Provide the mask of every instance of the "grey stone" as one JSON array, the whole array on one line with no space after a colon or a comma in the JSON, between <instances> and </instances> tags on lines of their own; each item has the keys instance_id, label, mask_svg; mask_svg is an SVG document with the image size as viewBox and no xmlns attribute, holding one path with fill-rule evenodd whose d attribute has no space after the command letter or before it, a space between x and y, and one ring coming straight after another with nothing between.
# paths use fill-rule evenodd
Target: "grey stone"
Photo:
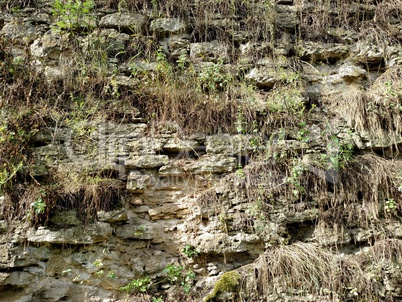
<instances>
[{"instance_id":1,"label":"grey stone","mask_svg":"<svg viewBox=\"0 0 402 302\"><path fill-rule=\"evenodd\" d=\"M342 44L338 44L309 42L304 42L299 50L299 57L305 60L309 60L313 62L318 61L338 60L347 56L350 51L350 47L346 45Z\"/></svg>"},{"instance_id":2,"label":"grey stone","mask_svg":"<svg viewBox=\"0 0 402 302\"><path fill-rule=\"evenodd\" d=\"M236 169L237 161L235 157L229 157L221 155L204 155L197 160L191 163L184 167L185 172L190 172L194 174L215 173L225 173L232 172Z\"/></svg>"},{"instance_id":3,"label":"grey stone","mask_svg":"<svg viewBox=\"0 0 402 302\"><path fill-rule=\"evenodd\" d=\"M382 46L376 45L370 42L366 41L363 40L363 41L356 43L355 48L353 52L353 58L355 62L365 64L377 64L379 63L385 58L386 54L385 48Z\"/></svg>"},{"instance_id":4,"label":"grey stone","mask_svg":"<svg viewBox=\"0 0 402 302\"><path fill-rule=\"evenodd\" d=\"M210 42L192 43L190 45L190 58L195 61L199 61L216 62L219 60L225 61L228 57L228 47L223 43L216 40Z\"/></svg>"},{"instance_id":5,"label":"grey stone","mask_svg":"<svg viewBox=\"0 0 402 302\"><path fill-rule=\"evenodd\" d=\"M18 20L13 20L13 21L6 23L0 32L0 35L3 35L23 45L28 45L37 38L39 33L38 32L36 28L29 22L24 22L22 23Z\"/></svg>"},{"instance_id":6,"label":"grey stone","mask_svg":"<svg viewBox=\"0 0 402 302\"><path fill-rule=\"evenodd\" d=\"M98 26L108 28L113 28L117 30L132 33L137 33L141 31L145 24L145 17L139 14L127 13L121 13L117 13L111 14L105 16L101 18Z\"/></svg>"},{"instance_id":7,"label":"grey stone","mask_svg":"<svg viewBox=\"0 0 402 302\"><path fill-rule=\"evenodd\" d=\"M119 209L121 210L107 211L109 212L103 211L98 211L97 216L99 221L105 222L112 223L127 221L128 219L128 217L125 209Z\"/></svg>"},{"instance_id":8,"label":"grey stone","mask_svg":"<svg viewBox=\"0 0 402 302\"><path fill-rule=\"evenodd\" d=\"M80 221L77 216L77 212L74 210L70 210L72 211L64 211L58 212L50 218L50 221L54 224L62 227L69 226L75 226L83 224Z\"/></svg>"},{"instance_id":9,"label":"grey stone","mask_svg":"<svg viewBox=\"0 0 402 302\"><path fill-rule=\"evenodd\" d=\"M175 166L174 162L171 164L169 164L161 167L158 172L160 176L180 176L185 175L183 168Z\"/></svg>"},{"instance_id":10,"label":"grey stone","mask_svg":"<svg viewBox=\"0 0 402 302\"><path fill-rule=\"evenodd\" d=\"M352 80L361 78L365 77L366 73L367 73L366 70L357 66L349 64L343 64L339 69L339 75L343 78L347 80Z\"/></svg>"},{"instance_id":11,"label":"grey stone","mask_svg":"<svg viewBox=\"0 0 402 302\"><path fill-rule=\"evenodd\" d=\"M44 74L46 78L50 81L60 80L64 78L65 76L65 70L61 67L57 67L45 66L44 70Z\"/></svg>"},{"instance_id":12,"label":"grey stone","mask_svg":"<svg viewBox=\"0 0 402 302\"><path fill-rule=\"evenodd\" d=\"M144 220L140 220L135 223L137 224L127 224L116 228L116 236L126 239L130 239L149 240L153 243L171 242L173 233L177 226L179 221L174 219L172 220L164 220L163 224L156 222L151 222Z\"/></svg>"},{"instance_id":13,"label":"grey stone","mask_svg":"<svg viewBox=\"0 0 402 302\"><path fill-rule=\"evenodd\" d=\"M32 56L42 60L46 61L47 64L53 64L58 63L60 58L61 52L64 36L61 37L56 35L49 31L49 32L34 41L30 47L31 52Z\"/></svg>"},{"instance_id":14,"label":"grey stone","mask_svg":"<svg viewBox=\"0 0 402 302\"><path fill-rule=\"evenodd\" d=\"M49 144L49 145L38 147L33 150L33 154L32 155L35 159L47 161L47 160L51 160L52 161L65 159L67 156L67 151L64 145L57 145Z\"/></svg>"},{"instance_id":15,"label":"grey stone","mask_svg":"<svg viewBox=\"0 0 402 302\"><path fill-rule=\"evenodd\" d=\"M104 241L110 238L112 234L112 229L108 223L100 222L95 223L84 226L79 226L61 230L57 231L53 231L46 229L42 228L36 229L30 229L27 234L27 239L29 242L40 243L67 244L92 244Z\"/></svg>"},{"instance_id":16,"label":"grey stone","mask_svg":"<svg viewBox=\"0 0 402 302\"><path fill-rule=\"evenodd\" d=\"M252 150L250 143L251 135L240 135L218 134L220 135L207 136L206 141L206 150L208 154L215 154L234 155L238 155L245 156L248 152Z\"/></svg>"},{"instance_id":17,"label":"grey stone","mask_svg":"<svg viewBox=\"0 0 402 302\"><path fill-rule=\"evenodd\" d=\"M186 24L183 20L176 18L160 18L153 20L150 25L150 27L151 31L155 32L157 35L162 36L170 35L182 33L186 31Z\"/></svg>"},{"instance_id":18,"label":"grey stone","mask_svg":"<svg viewBox=\"0 0 402 302\"><path fill-rule=\"evenodd\" d=\"M166 38L162 41L161 40L161 44L166 53L170 54L171 58L178 59L180 56L187 55L188 52L190 47L190 36L188 35L181 35L179 36L173 36Z\"/></svg>"},{"instance_id":19,"label":"grey stone","mask_svg":"<svg viewBox=\"0 0 402 302\"><path fill-rule=\"evenodd\" d=\"M132 156L127 159L126 158L125 164L127 168L136 169L147 169L158 168L162 166L168 164L169 160L168 156L164 155L144 155L140 156Z\"/></svg>"},{"instance_id":20,"label":"grey stone","mask_svg":"<svg viewBox=\"0 0 402 302\"><path fill-rule=\"evenodd\" d=\"M165 204L165 205L155 208L149 210L148 213L150 215L151 219L155 220L166 219L181 218L185 217L188 213L188 206L184 204Z\"/></svg>"},{"instance_id":21,"label":"grey stone","mask_svg":"<svg viewBox=\"0 0 402 302\"><path fill-rule=\"evenodd\" d=\"M131 37L127 34L118 32L116 29L104 29L100 30L96 30L82 40L81 43L83 51L84 51L90 54L91 52L95 55L99 55L101 52L107 53L108 57L113 57L125 50L127 42Z\"/></svg>"},{"instance_id":22,"label":"grey stone","mask_svg":"<svg viewBox=\"0 0 402 302\"><path fill-rule=\"evenodd\" d=\"M130 172L127 179L127 191L131 192L132 193L143 193L146 188L152 183L152 178L148 175L144 175L141 173L137 171L130 171Z\"/></svg>"},{"instance_id":23,"label":"grey stone","mask_svg":"<svg viewBox=\"0 0 402 302\"><path fill-rule=\"evenodd\" d=\"M258 248L258 243L262 240L256 234L252 234L238 233L236 235L230 236L228 234L220 233L203 233L198 236L194 245L201 253L208 253L212 252L216 253L238 253L252 250Z\"/></svg>"},{"instance_id":24,"label":"grey stone","mask_svg":"<svg viewBox=\"0 0 402 302\"><path fill-rule=\"evenodd\" d=\"M190 151L196 149L198 142L194 140L190 140L182 139L178 137L172 137L163 145L163 149L169 152L181 152Z\"/></svg>"},{"instance_id":25,"label":"grey stone","mask_svg":"<svg viewBox=\"0 0 402 302\"><path fill-rule=\"evenodd\" d=\"M115 89L115 87L124 87L133 88L137 86L138 86L139 82L138 80L127 76L122 75L119 75L111 77L110 76L109 80L112 89Z\"/></svg>"},{"instance_id":26,"label":"grey stone","mask_svg":"<svg viewBox=\"0 0 402 302\"><path fill-rule=\"evenodd\" d=\"M275 23L278 28L281 28L287 30L295 30L295 29L298 24L297 7L295 6L281 5L277 5L276 10L277 8L277 12L275 18Z\"/></svg>"}]
</instances>

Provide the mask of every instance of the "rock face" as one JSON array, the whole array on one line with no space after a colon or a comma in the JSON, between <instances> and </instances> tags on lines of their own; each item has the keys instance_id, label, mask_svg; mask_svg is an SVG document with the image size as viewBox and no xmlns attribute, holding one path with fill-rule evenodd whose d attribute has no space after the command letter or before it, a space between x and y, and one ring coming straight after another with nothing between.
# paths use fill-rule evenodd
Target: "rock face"
<instances>
[{"instance_id":1,"label":"rock face","mask_svg":"<svg viewBox=\"0 0 402 302\"><path fill-rule=\"evenodd\" d=\"M402 160L399 152L402 142L402 12L398 1L356 1L291 1L97 1L89 9L80 1L64 1L62 13L57 13L53 1L4 1L0 5L0 74L2 119L0 123L0 219L0 302L36 301L336 301L393 301L401 298L402 226ZM91 27L58 29L57 22L78 23L84 14L91 20ZM16 110L11 102L13 94L25 105ZM89 93L82 95L80 87L88 87Z\"/></svg>"}]
</instances>

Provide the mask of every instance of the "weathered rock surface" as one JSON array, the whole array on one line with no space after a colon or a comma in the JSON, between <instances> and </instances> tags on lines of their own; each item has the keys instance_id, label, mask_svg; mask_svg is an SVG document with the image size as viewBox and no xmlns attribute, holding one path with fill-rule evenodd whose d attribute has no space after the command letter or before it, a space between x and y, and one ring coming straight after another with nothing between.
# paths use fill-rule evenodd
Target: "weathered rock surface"
<instances>
[{"instance_id":1,"label":"weathered rock surface","mask_svg":"<svg viewBox=\"0 0 402 302\"><path fill-rule=\"evenodd\" d=\"M108 223L99 222L94 224L90 224L86 226L79 226L70 228L63 230L53 231L44 228L40 228L36 230L32 229L28 230L27 239L29 242L38 243L69 244L92 244L104 241L108 239L112 236L112 229Z\"/></svg>"},{"instance_id":2,"label":"weathered rock surface","mask_svg":"<svg viewBox=\"0 0 402 302\"><path fill-rule=\"evenodd\" d=\"M21 102L38 104L40 109L28 113L35 117L32 133L19 133L3 109L0 142L23 135L29 136L29 148L21 151L31 164L15 172L20 183L12 184L16 193L35 185L49 189L28 194L15 201L0 195L0 301L100 301L137 300L137 281L148 276L152 283L141 299L162 297L164 301L200 301L226 271L235 270L241 275L242 284L250 285L230 293L218 292L218 301L238 301L237 292L254 301L391 301L401 297L400 272L402 243L400 178L401 112L401 10L391 1L361 4L332 1L330 7L318 1L235 2L197 1L190 3L147 1L99 1L91 15L94 26L56 32L48 25L63 17L53 15L50 1L37 0L0 2L0 80L4 93L17 91L29 81L26 77L31 66L45 77L44 88L35 82L21 94ZM205 123L215 123L210 133L188 133L186 126L198 112L206 112ZM327 271L320 270L333 260L335 264L329 272L336 276L331 282L344 296L323 285ZM71 76L93 88L94 93L77 94ZM56 172L82 176L58 185L64 178L54 177ZM175 265L177 282L167 282L168 265ZM85 206L93 216L89 222L83 221L80 209ZM186 114L183 124L168 118L170 110L179 116ZM8 212L9 208L26 213L19 222ZM4 182L12 171L0 170L1 193ZM120 288L129 285L134 286L129 297ZM30 97L43 89L45 95L39 100ZM294 274L301 274L294 284L286 283ZM47 119L39 122L42 111L49 111ZM183 283L190 288L189 295L183 295ZM319 290L308 288L319 279ZM281 272L285 272L262 282L262 278ZM1 108L9 102L0 96ZM365 288L375 292L375 296L366 295ZM220 120L229 120L222 128ZM106 112L98 116L99 107ZM181 280L179 274L190 274ZM21 74L17 81L12 77Z\"/></svg>"},{"instance_id":3,"label":"weathered rock surface","mask_svg":"<svg viewBox=\"0 0 402 302\"><path fill-rule=\"evenodd\" d=\"M141 31L145 24L145 17L139 14L126 13L122 13L118 12L119 13L110 14L105 16L100 19L99 26L101 27L112 28L121 31L131 33L137 33Z\"/></svg>"}]
</instances>

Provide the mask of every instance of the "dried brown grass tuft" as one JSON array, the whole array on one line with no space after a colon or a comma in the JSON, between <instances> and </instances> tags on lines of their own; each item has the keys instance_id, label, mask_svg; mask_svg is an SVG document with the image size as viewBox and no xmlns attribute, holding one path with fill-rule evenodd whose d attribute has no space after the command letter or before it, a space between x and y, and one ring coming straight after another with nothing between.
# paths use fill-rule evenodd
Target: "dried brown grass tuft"
<instances>
[{"instance_id":1,"label":"dried brown grass tuft","mask_svg":"<svg viewBox=\"0 0 402 302\"><path fill-rule=\"evenodd\" d=\"M377 141L381 141L380 145L387 145L389 146L398 144L401 139L402 127L402 83L401 79L402 71L402 67L395 66L390 68L375 81L371 87L366 91L361 88L356 86L349 88L342 93L338 101L333 101L329 106L331 110L346 120L350 126L370 139L374 145L378 144Z\"/></svg>"},{"instance_id":2,"label":"dried brown grass tuft","mask_svg":"<svg viewBox=\"0 0 402 302\"><path fill-rule=\"evenodd\" d=\"M295 243L291 245L281 246L269 249L254 262L254 273L256 280L254 287L247 287L247 284L243 283L244 289L246 295L268 297L273 295L304 296L311 294L316 296L320 296L325 300L345 301L353 296L352 289L359 294L359 298L374 301L377 295L374 282L367 278L358 262L346 257L339 256L327 250L316 244L310 243Z\"/></svg>"}]
</instances>

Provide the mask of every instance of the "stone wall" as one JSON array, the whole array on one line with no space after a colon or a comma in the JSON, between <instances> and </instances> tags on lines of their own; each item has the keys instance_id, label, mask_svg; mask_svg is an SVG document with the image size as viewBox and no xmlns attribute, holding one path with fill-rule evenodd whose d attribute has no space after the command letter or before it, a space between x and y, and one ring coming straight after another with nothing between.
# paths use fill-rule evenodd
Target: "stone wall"
<instances>
[{"instance_id":1,"label":"stone wall","mask_svg":"<svg viewBox=\"0 0 402 302\"><path fill-rule=\"evenodd\" d=\"M399 1L392 7L384 1L353 1L344 4L333 1L297 1L233 2L233 8L213 2L165 4L103 1L69 27L61 28L50 1L5 1L0 17L1 35L8 44L1 51L12 57L14 69L24 61L49 84L71 90L72 113L86 111L67 82L72 70L83 71L75 76L91 86L101 71L107 94L115 98L99 100L99 107L113 117L86 118L57 120L58 105L45 107L47 122L41 124L29 142L30 176L43 186L54 182L62 184L64 196L46 195L47 218L32 201L24 217L11 221L7 213L8 196L2 197L0 261L0 301L153 301L160 297L165 301L259 301L359 301L374 299L392 301L401 295L400 277L402 226L399 219L402 212L399 180L402 169L398 148L401 142L402 74L402 28ZM125 106L124 95L138 95L140 83L147 85L169 78L162 68L180 68L180 60L197 78L207 106L225 105L230 90L250 88L236 95L240 99L231 124L217 123L200 129L188 129L185 122L162 118L154 106L156 120L142 101ZM220 278L232 270L237 273L233 287L218 288ZM121 289L132 281L148 278L143 291L133 284L129 293ZM319 261L333 261L342 273L321 269ZM77 50L91 54L93 60L80 66ZM150 54L132 51L147 48L147 39L152 41ZM169 280L169 264L180 270ZM192 99L184 107L198 106ZM310 263L299 269L294 263ZM106 69L98 72L96 62ZM213 79L203 80L208 71ZM9 100L1 99L4 109Z\"/></svg>"}]
</instances>

